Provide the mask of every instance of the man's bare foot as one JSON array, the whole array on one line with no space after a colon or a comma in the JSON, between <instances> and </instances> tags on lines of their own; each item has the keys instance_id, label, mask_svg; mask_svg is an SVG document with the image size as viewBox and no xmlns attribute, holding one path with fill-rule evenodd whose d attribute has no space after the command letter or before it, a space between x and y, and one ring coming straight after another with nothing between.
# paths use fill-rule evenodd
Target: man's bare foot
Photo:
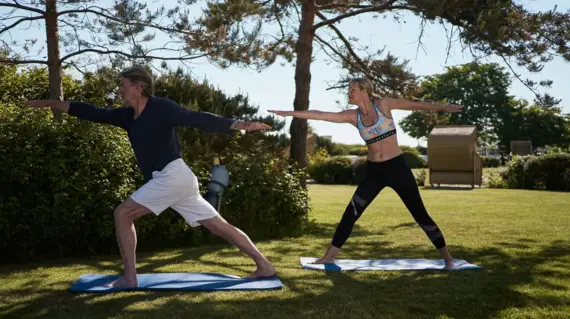
<instances>
[{"instance_id":1,"label":"man's bare foot","mask_svg":"<svg viewBox=\"0 0 570 319\"><path fill-rule=\"evenodd\" d=\"M258 266L256 270L252 273L245 278L247 278L251 279L260 278L271 277L275 275L276 275L276 271L274 267L270 264L268 262L268 264L260 266Z\"/></svg>"},{"instance_id":2,"label":"man's bare foot","mask_svg":"<svg viewBox=\"0 0 570 319\"><path fill-rule=\"evenodd\" d=\"M323 257L314 261L313 264L334 264L334 258Z\"/></svg>"},{"instance_id":3,"label":"man's bare foot","mask_svg":"<svg viewBox=\"0 0 570 319\"><path fill-rule=\"evenodd\" d=\"M138 283L137 280L131 281L128 280L124 277L120 277L120 278L110 283L108 283L104 285L105 287L116 288L134 288L138 287Z\"/></svg>"}]
</instances>

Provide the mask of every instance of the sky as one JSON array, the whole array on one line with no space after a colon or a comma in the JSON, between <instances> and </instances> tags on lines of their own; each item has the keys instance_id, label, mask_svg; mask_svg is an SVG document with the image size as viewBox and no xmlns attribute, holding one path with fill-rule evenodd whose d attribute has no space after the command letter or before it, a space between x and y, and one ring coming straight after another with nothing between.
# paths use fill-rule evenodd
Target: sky
<instances>
[{"instance_id":1,"label":"sky","mask_svg":"<svg viewBox=\"0 0 570 319\"><path fill-rule=\"evenodd\" d=\"M447 40L445 28L438 24L428 25L422 38L423 48L418 50L418 36L420 28L420 20L412 15L403 14L404 22L397 23L390 18L386 19L372 19L371 15L360 16L355 19L348 19L336 26L347 36L358 36L364 44L370 45L371 49L379 49L385 46L385 51L409 61L410 70L417 75L422 76L445 72L445 67L466 63L473 61L469 52L464 53L458 43L452 44L449 57L447 55ZM199 80L206 79L210 83L230 95L241 93L247 94L251 103L259 107L260 113L267 115L266 111L271 109L282 110L292 110L295 91L294 74L294 66L290 64L282 65L277 63L259 73L247 68L233 67L221 69L204 61L194 61L191 65L191 74ZM327 83L338 79L343 72L334 65L327 64L327 56L315 46L315 59L311 66L311 74L310 109L336 112L341 110L336 101L346 102L345 93L335 90L327 90ZM564 113L570 113L570 93L566 76L570 71L570 63L558 59L548 63L538 77L533 74L532 79L548 78L554 81L552 88L541 90L563 100L561 104ZM355 128L349 124L341 124L310 120L309 124L319 136L331 136L334 142L352 144L364 144ZM525 5L532 10L548 10L557 5L560 12L570 9L570 1L556 0L524 0ZM405 134L397 123L410 112L407 111L393 111L398 131L398 140L401 145L415 146L419 143L425 146L425 141L419 141ZM513 77L510 93L518 98L532 101L534 95L523 84ZM12 36L29 36L35 32L41 40L45 42L45 31L41 25L36 31L30 29L13 32ZM498 58L490 58L486 62L497 62L504 65ZM515 69L524 76L530 76L524 69ZM284 130L288 133L290 117ZM98 2L110 2L105 0Z\"/></svg>"}]
</instances>

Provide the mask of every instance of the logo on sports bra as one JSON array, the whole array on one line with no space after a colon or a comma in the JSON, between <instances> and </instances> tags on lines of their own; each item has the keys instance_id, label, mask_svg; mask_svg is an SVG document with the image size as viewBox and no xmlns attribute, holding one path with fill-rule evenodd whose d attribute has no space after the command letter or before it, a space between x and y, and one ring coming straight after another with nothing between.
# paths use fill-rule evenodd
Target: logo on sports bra
<instances>
[{"instance_id":1,"label":"logo on sports bra","mask_svg":"<svg viewBox=\"0 0 570 319\"><path fill-rule=\"evenodd\" d=\"M382 134L386 127L383 127L383 125L379 125L374 127L373 127L368 130L368 135L372 134L376 134L378 135ZM395 129L395 126L393 121L390 121L387 126L389 128Z\"/></svg>"}]
</instances>

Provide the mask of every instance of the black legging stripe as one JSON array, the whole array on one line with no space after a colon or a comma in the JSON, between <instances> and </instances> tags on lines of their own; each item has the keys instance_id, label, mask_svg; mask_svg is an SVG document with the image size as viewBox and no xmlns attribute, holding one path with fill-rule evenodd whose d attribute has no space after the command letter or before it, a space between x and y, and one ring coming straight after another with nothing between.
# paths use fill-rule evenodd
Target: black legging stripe
<instances>
[{"instance_id":1,"label":"black legging stripe","mask_svg":"<svg viewBox=\"0 0 570 319\"><path fill-rule=\"evenodd\" d=\"M342 247L351 234L355 223L370 204L385 187L391 187L398 195L404 203L414 219L426 234L436 248L442 248L446 246L444 236L436 224L429 215L424 205L416 182L413 174L411 170L407 165L404 157L401 155L384 162L367 162L367 169L365 178L358 186L351 200L347 206L340 222L333 237L332 245L338 248Z\"/></svg>"}]
</instances>

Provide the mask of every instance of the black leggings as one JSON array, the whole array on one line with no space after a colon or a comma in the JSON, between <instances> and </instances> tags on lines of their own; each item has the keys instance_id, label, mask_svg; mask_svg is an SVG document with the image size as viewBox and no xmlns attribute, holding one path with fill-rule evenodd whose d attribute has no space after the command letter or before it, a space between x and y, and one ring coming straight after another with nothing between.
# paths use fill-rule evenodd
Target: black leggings
<instances>
[{"instance_id":1,"label":"black leggings","mask_svg":"<svg viewBox=\"0 0 570 319\"><path fill-rule=\"evenodd\" d=\"M351 234L355 223L360 217L368 206L380 192L385 187L390 187L398 194L413 217L423 230L436 248L442 248L446 246L443 234L435 223L428 214L423 204L415 178L411 170L407 165L402 154L385 162L367 162L366 176L357 188L351 200L346 209L333 237L332 245L338 248L342 247Z\"/></svg>"}]
</instances>

